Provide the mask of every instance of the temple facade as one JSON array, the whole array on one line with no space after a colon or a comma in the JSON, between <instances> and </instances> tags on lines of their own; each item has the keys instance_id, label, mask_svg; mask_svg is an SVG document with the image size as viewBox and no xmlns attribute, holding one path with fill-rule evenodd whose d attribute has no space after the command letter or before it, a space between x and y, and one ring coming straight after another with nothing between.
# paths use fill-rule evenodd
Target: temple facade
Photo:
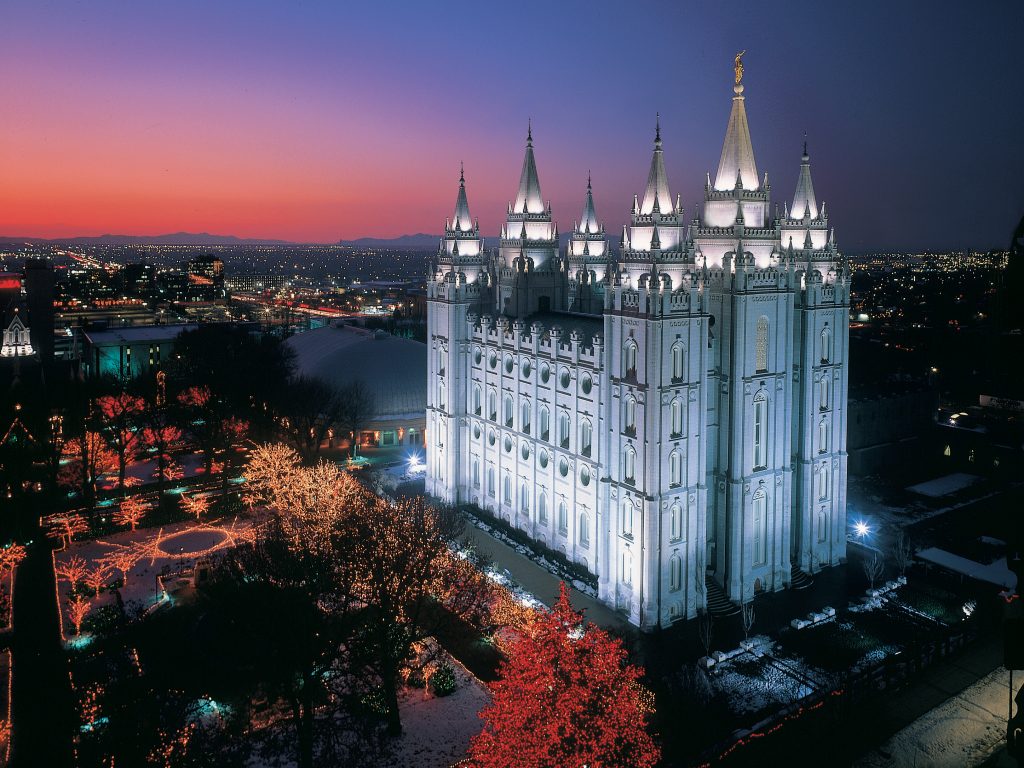
<instances>
[{"instance_id":1,"label":"temple facade","mask_svg":"<svg viewBox=\"0 0 1024 768\"><path fill-rule=\"evenodd\" d=\"M446 503L476 505L590 570L598 578L600 599L646 630L698 615L714 597L745 604L761 592L778 591L846 558L848 320L850 275L814 190L805 143L792 198L773 209L767 175L759 177L747 122L740 66L717 174L707 176L701 208L689 219L670 191L658 125L646 187L635 199L618 248L614 250L597 215L589 178L583 208L563 248L549 203L542 196L530 130L519 185L496 246L488 248L470 214L464 175L460 179L454 217L448 222L428 279L427 493Z\"/></svg>"}]
</instances>

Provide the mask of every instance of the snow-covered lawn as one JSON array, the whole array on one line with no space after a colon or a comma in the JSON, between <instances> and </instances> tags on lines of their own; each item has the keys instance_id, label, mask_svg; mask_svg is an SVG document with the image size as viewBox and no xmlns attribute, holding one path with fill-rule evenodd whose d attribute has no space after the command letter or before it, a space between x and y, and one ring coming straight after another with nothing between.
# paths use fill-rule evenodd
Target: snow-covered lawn
<instances>
[{"instance_id":1,"label":"snow-covered lawn","mask_svg":"<svg viewBox=\"0 0 1024 768\"><path fill-rule=\"evenodd\" d=\"M978 476L965 473L953 473L948 475L907 487L907 491L930 497L937 498L951 494L968 487L980 480Z\"/></svg>"},{"instance_id":2,"label":"snow-covered lawn","mask_svg":"<svg viewBox=\"0 0 1024 768\"><path fill-rule=\"evenodd\" d=\"M89 570L94 569L98 563L118 550L133 549L137 555L135 563L128 571L127 582L119 590L125 605L134 601L148 607L162 598L158 591L157 578L165 567L174 567L179 562L187 564L208 553L232 546L237 539L246 534L252 522L246 520L235 519L211 525L192 522L182 522L158 529L146 528L122 532L105 538L73 543L69 548L54 553L54 563L59 573L62 564L77 556L85 561ZM67 596L71 588L69 582L58 575L57 584L63 634L66 640L75 634L70 617ZM114 590L104 589L97 598L92 599L90 614L102 607L115 603ZM108 574L105 583L110 584L119 579L121 574L115 570Z\"/></svg>"},{"instance_id":3,"label":"snow-covered lawn","mask_svg":"<svg viewBox=\"0 0 1024 768\"><path fill-rule=\"evenodd\" d=\"M727 698L731 710L739 716L756 716L781 709L831 685L827 676L796 658L784 658L771 651L771 642L763 638L765 653L757 649L753 652L746 652L717 664L710 680L713 688Z\"/></svg>"}]
</instances>

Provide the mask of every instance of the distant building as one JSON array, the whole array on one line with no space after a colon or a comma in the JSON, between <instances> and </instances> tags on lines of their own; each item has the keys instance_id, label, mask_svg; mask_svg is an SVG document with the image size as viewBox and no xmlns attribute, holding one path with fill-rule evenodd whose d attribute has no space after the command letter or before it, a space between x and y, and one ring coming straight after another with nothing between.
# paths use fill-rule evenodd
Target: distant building
<instances>
[{"instance_id":1,"label":"distant building","mask_svg":"<svg viewBox=\"0 0 1024 768\"><path fill-rule=\"evenodd\" d=\"M241 274L225 278L225 286L228 291L250 293L263 293L269 291L276 291L284 287L287 283L287 276L279 274Z\"/></svg>"},{"instance_id":2,"label":"distant building","mask_svg":"<svg viewBox=\"0 0 1024 768\"><path fill-rule=\"evenodd\" d=\"M224 270L224 263L218 256L201 256L186 263L189 281L188 300L193 301L216 301L226 298Z\"/></svg>"},{"instance_id":3,"label":"distant building","mask_svg":"<svg viewBox=\"0 0 1024 768\"><path fill-rule=\"evenodd\" d=\"M54 332L55 326L55 312L54 305L56 281L52 264L44 259L31 259L26 262L24 273L25 279L26 304L29 313L32 342L43 364L47 365L53 361L55 348Z\"/></svg>"},{"instance_id":4,"label":"distant building","mask_svg":"<svg viewBox=\"0 0 1024 768\"><path fill-rule=\"evenodd\" d=\"M0 357L30 357L36 354L31 342L29 329L25 324L19 308L14 308L9 322L3 330L3 341L0 347Z\"/></svg>"},{"instance_id":5,"label":"distant building","mask_svg":"<svg viewBox=\"0 0 1024 768\"><path fill-rule=\"evenodd\" d=\"M423 449L427 390L427 347L420 342L392 336L382 331L373 331L342 325L333 325L291 336L285 343L295 351L298 373L319 378L339 387L360 379L374 397L373 412L359 434L359 445L385 448L406 446L412 449Z\"/></svg>"},{"instance_id":6,"label":"distant building","mask_svg":"<svg viewBox=\"0 0 1024 768\"><path fill-rule=\"evenodd\" d=\"M123 288L125 295L146 299L152 298L154 294L156 285L156 270L153 264L146 263L126 264L121 272L123 284Z\"/></svg>"},{"instance_id":7,"label":"distant building","mask_svg":"<svg viewBox=\"0 0 1024 768\"><path fill-rule=\"evenodd\" d=\"M926 384L904 387L900 391L884 393L880 392L867 396L851 395L848 403L849 421L847 445L850 473L856 475L881 474L906 470L910 466L928 461L932 449L927 443L933 438L935 413L938 403L938 393Z\"/></svg>"},{"instance_id":8,"label":"distant building","mask_svg":"<svg viewBox=\"0 0 1024 768\"><path fill-rule=\"evenodd\" d=\"M181 333L197 329L196 325L181 324L124 328L95 331L84 331L85 343L82 355L83 372L86 377L95 377L108 375L123 379L128 379L157 370L171 356L175 341Z\"/></svg>"}]
</instances>

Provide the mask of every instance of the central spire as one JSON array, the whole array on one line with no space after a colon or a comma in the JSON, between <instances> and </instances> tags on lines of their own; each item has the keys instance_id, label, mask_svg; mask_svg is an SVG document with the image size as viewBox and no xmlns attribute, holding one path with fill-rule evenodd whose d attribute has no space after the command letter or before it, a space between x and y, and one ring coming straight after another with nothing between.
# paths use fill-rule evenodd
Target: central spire
<instances>
[{"instance_id":1,"label":"central spire","mask_svg":"<svg viewBox=\"0 0 1024 768\"><path fill-rule=\"evenodd\" d=\"M726 191L734 189L741 184L744 190L755 190L759 188L759 180L751 142L743 95L744 86L740 83L742 68L738 68L737 73L733 101L719 167L714 186L715 190Z\"/></svg>"},{"instance_id":2,"label":"central spire","mask_svg":"<svg viewBox=\"0 0 1024 768\"><path fill-rule=\"evenodd\" d=\"M590 175L588 171L588 180L586 200L578 232L585 234L596 234L600 233L600 225L597 218L593 199Z\"/></svg>"},{"instance_id":3,"label":"central spire","mask_svg":"<svg viewBox=\"0 0 1024 768\"><path fill-rule=\"evenodd\" d=\"M811 178L809 156L807 149L807 143L805 139L803 150L799 175L790 215L795 219L803 219L807 214L811 220L818 218L818 208Z\"/></svg>"},{"instance_id":4,"label":"central spire","mask_svg":"<svg viewBox=\"0 0 1024 768\"><path fill-rule=\"evenodd\" d=\"M473 230L473 224L469 210L465 187L464 170L460 162L460 183L453 221L453 226L456 230L469 232Z\"/></svg>"},{"instance_id":5,"label":"central spire","mask_svg":"<svg viewBox=\"0 0 1024 768\"><path fill-rule=\"evenodd\" d=\"M673 206L664 164L662 145L660 133L660 112L656 117L656 131L653 154L643 201L639 211L640 215L650 215L656 208L661 214L668 214L673 210Z\"/></svg>"},{"instance_id":6,"label":"central spire","mask_svg":"<svg viewBox=\"0 0 1024 768\"><path fill-rule=\"evenodd\" d=\"M526 149L518 192L513 209L514 213L542 214L545 210L541 194L538 175L533 151L532 126L532 121L528 126Z\"/></svg>"}]
</instances>

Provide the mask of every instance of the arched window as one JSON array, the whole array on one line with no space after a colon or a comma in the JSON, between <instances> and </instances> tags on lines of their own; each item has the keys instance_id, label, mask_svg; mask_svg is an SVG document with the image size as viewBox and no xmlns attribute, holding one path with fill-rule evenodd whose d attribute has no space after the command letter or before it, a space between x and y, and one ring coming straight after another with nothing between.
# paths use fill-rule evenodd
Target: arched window
<instances>
[{"instance_id":1,"label":"arched window","mask_svg":"<svg viewBox=\"0 0 1024 768\"><path fill-rule=\"evenodd\" d=\"M763 316L758 319L756 327L755 348L755 366L756 372L768 372L769 330L769 322L767 317Z\"/></svg>"},{"instance_id":2,"label":"arched window","mask_svg":"<svg viewBox=\"0 0 1024 768\"><path fill-rule=\"evenodd\" d=\"M505 426L510 428L513 426L514 404L511 395L506 393L503 398Z\"/></svg>"},{"instance_id":3,"label":"arched window","mask_svg":"<svg viewBox=\"0 0 1024 768\"><path fill-rule=\"evenodd\" d=\"M493 467L488 467L487 472L487 492L490 497L494 498L496 489L495 480L495 471Z\"/></svg>"},{"instance_id":4,"label":"arched window","mask_svg":"<svg viewBox=\"0 0 1024 768\"><path fill-rule=\"evenodd\" d=\"M540 431L539 438L546 441L549 439L549 412L547 406L541 406L539 413L539 427Z\"/></svg>"},{"instance_id":5,"label":"arched window","mask_svg":"<svg viewBox=\"0 0 1024 768\"><path fill-rule=\"evenodd\" d=\"M670 486L677 487L682 484L682 460L681 455L678 451L674 450L670 453Z\"/></svg>"},{"instance_id":6,"label":"arched window","mask_svg":"<svg viewBox=\"0 0 1024 768\"><path fill-rule=\"evenodd\" d=\"M683 346L681 342L676 342L671 349L672 373L672 381L679 382L683 380L684 370L684 357Z\"/></svg>"},{"instance_id":7,"label":"arched window","mask_svg":"<svg viewBox=\"0 0 1024 768\"><path fill-rule=\"evenodd\" d=\"M671 540L676 541L682 538L683 525L682 520L682 509L680 503L674 503L670 510L670 536Z\"/></svg>"},{"instance_id":8,"label":"arched window","mask_svg":"<svg viewBox=\"0 0 1024 768\"><path fill-rule=\"evenodd\" d=\"M826 325L821 332L820 336L821 358L821 363L823 364L830 363L832 358L832 333L830 328Z\"/></svg>"},{"instance_id":9,"label":"arched window","mask_svg":"<svg viewBox=\"0 0 1024 768\"><path fill-rule=\"evenodd\" d=\"M480 488L480 469L479 460L474 457L472 463L472 480L474 488Z\"/></svg>"},{"instance_id":10,"label":"arched window","mask_svg":"<svg viewBox=\"0 0 1024 768\"><path fill-rule=\"evenodd\" d=\"M754 470L767 468L767 452L766 448L767 434L767 396L764 390L760 390L754 395L753 402L753 466Z\"/></svg>"},{"instance_id":11,"label":"arched window","mask_svg":"<svg viewBox=\"0 0 1024 768\"><path fill-rule=\"evenodd\" d=\"M683 429L683 410L682 401L678 398L674 398L671 404L671 435L674 437L681 436Z\"/></svg>"},{"instance_id":12,"label":"arched window","mask_svg":"<svg viewBox=\"0 0 1024 768\"><path fill-rule=\"evenodd\" d=\"M494 389L489 389L488 394L488 416L491 421L497 421L497 406L496 393Z\"/></svg>"},{"instance_id":13,"label":"arched window","mask_svg":"<svg viewBox=\"0 0 1024 768\"><path fill-rule=\"evenodd\" d=\"M828 498L830 487L830 469L828 463L826 462L821 465L818 476L818 496L819 500L824 500Z\"/></svg>"},{"instance_id":14,"label":"arched window","mask_svg":"<svg viewBox=\"0 0 1024 768\"><path fill-rule=\"evenodd\" d=\"M681 588L682 580L682 562L678 554L674 553L669 560L669 590L673 592L677 591Z\"/></svg>"},{"instance_id":15,"label":"arched window","mask_svg":"<svg viewBox=\"0 0 1024 768\"><path fill-rule=\"evenodd\" d=\"M591 456L592 450L592 425L589 419L583 418L580 423L580 439L579 450L582 455L587 456Z\"/></svg>"},{"instance_id":16,"label":"arched window","mask_svg":"<svg viewBox=\"0 0 1024 768\"><path fill-rule=\"evenodd\" d=\"M622 377L625 379L636 379L637 373L637 343L631 339L625 343L623 350L623 364Z\"/></svg>"},{"instance_id":17,"label":"arched window","mask_svg":"<svg viewBox=\"0 0 1024 768\"><path fill-rule=\"evenodd\" d=\"M828 410L829 404L829 395L830 383L827 374L822 374L819 384L819 407L822 412Z\"/></svg>"},{"instance_id":18,"label":"arched window","mask_svg":"<svg viewBox=\"0 0 1024 768\"><path fill-rule=\"evenodd\" d=\"M482 411L482 398L481 389L478 384L474 384L473 389L473 409L475 415L480 416Z\"/></svg>"},{"instance_id":19,"label":"arched window","mask_svg":"<svg viewBox=\"0 0 1024 768\"><path fill-rule=\"evenodd\" d=\"M585 512L581 512L579 516L578 539L580 546L585 548L589 547L589 515Z\"/></svg>"},{"instance_id":20,"label":"arched window","mask_svg":"<svg viewBox=\"0 0 1024 768\"><path fill-rule=\"evenodd\" d=\"M633 570L631 553L627 550L623 550L621 558L621 583L628 586L632 584L632 570Z\"/></svg>"},{"instance_id":21,"label":"arched window","mask_svg":"<svg viewBox=\"0 0 1024 768\"><path fill-rule=\"evenodd\" d=\"M826 419L822 418L819 422L818 429L818 443L819 441L818 453L826 453L828 450L829 437L828 430L828 424Z\"/></svg>"},{"instance_id":22,"label":"arched window","mask_svg":"<svg viewBox=\"0 0 1024 768\"><path fill-rule=\"evenodd\" d=\"M819 543L823 543L827 541L828 527L828 519L825 505L819 509L817 519L817 531L818 535L817 539Z\"/></svg>"},{"instance_id":23,"label":"arched window","mask_svg":"<svg viewBox=\"0 0 1024 768\"><path fill-rule=\"evenodd\" d=\"M530 505L530 490L527 481L522 481L520 489L520 511L528 513Z\"/></svg>"},{"instance_id":24,"label":"arched window","mask_svg":"<svg viewBox=\"0 0 1024 768\"><path fill-rule=\"evenodd\" d=\"M443 411L446 407L446 389L443 381L439 383L438 392L438 407Z\"/></svg>"},{"instance_id":25,"label":"arched window","mask_svg":"<svg viewBox=\"0 0 1024 768\"><path fill-rule=\"evenodd\" d=\"M558 418L558 431L559 445L566 450L569 446L570 426L568 414L564 411L560 411Z\"/></svg>"},{"instance_id":26,"label":"arched window","mask_svg":"<svg viewBox=\"0 0 1024 768\"><path fill-rule=\"evenodd\" d=\"M759 489L754 495L752 501L753 559L754 565L763 565L766 561L767 539L767 495L763 489Z\"/></svg>"},{"instance_id":27,"label":"arched window","mask_svg":"<svg viewBox=\"0 0 1024 768\"><path fill-rule=\"evenodd\" d=\"M538 512L538 520L541 525L547 525L547 504L546 493L542 491L539 495L537 508Z\"/></svg>"},{"instance_id":28,"label":"arched window","mask_svg":"<svg viewBox=\"0 0 1024 768\"><path fill-rule=\"evenodd\" d=\"M503 501L505 505L511 506L512 502L511 483L510 475L506 474L504 477L503 488Z\"/></svg>"},{"instance_id":29,"label":"arched window","mask_svg":"<svg viewBox=\"0 0 1024 768\"><path fill-rule=\"evenodd\" d=\"M568 510L566 501L562 500L559 502L558 513L558 524L559 532L564 535L567 533L568 527Z\"/></svg>"},{"instance_id":30,"label":"arched window","mask_svg":"<svg viewBox=\"0 0 1024 768\"><path fill-rule=\"evenodd\" d=\"M624 535L632 535L633 530L635 506L630 499L624 499L621 506L621 530Z\"/></svg>"},{"instance_id":31,"label":"arched window","mask_svg":"<svg viewBox=\"0 0 1024 768\"><path fill-rule=\"evenodd\" d=\"M520 428L522 432L529 434L531 427L531 420L530 416L531 412L530 404L529 400L524 399L521 404L521 411Z\"/></svg>"},{"instance_id":32,"label":"arched window","mask_svg":"<svg viewBox=\"0 0 1024 768\"><path fill-rule=\"evenodd\" d=\"M437 365L438 375L444 376L446 371L445 366L446 355L443 347L439 346L437 349Z\"/></svg>"},{"instance_id":33,"label":"arched window","mask_svg":"<svg viewBox=\"0 0 1024 768\"><path fill-rule=\"evenodd\" d=\"M623 454L623 480L627 483L634 484L636 471L636 452L631 446L626 448Z\"/></svg>"},{"instance_id":34,"label":"arched window","mask_svg":"<svg viewBox=\"0 0 1024 768\"><path fill-rule=\"evenodd\" d=\"M626 433L634 436L636 432L636 400L629 394L625 400L623 411L623 428Z\"/></svg>"}]
</instances>

